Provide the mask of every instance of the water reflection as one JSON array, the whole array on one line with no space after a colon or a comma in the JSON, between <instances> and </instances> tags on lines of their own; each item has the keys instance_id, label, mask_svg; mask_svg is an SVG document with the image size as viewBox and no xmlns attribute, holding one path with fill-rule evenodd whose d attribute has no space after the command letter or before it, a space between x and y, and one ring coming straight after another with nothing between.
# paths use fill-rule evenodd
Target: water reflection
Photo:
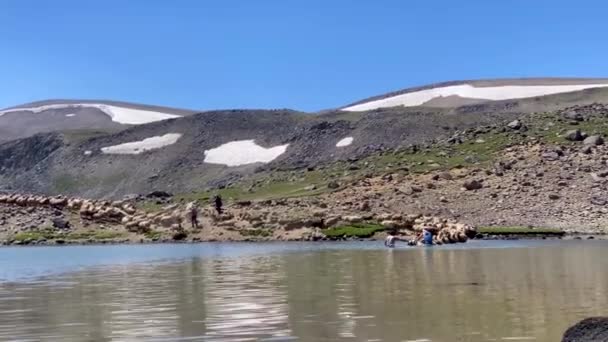
<instances>
[{"instance_id":1,"label":"water reflection","mask_svg":"<svg viewBox=\"0 0 608 342\"><path fill-rule=\"evenodd\" d=\"M288 253L254 254L224 254L214 246L213 257L195 253L181 260L151 263L123 264L52 276L35 281L0 283L0 340L42 341L163 341L178 340L211 341L297 340L306 341L464 341L515 340L557 341L568 325L582 317L608 314L608 277L604 271L608 265L608 250L604 243L582 244L571 243L512 249L425 249L393 250L347 248L343 249L305 248Z\"/></svg>"}]
</instances>

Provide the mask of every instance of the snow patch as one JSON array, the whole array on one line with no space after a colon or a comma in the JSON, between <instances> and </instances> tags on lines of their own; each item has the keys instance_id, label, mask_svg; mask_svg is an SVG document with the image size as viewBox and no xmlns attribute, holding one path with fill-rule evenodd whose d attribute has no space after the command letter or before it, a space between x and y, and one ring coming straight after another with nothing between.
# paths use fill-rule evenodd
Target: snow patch
<instances>
[{"instance_id":1,"label":"snow patch","mask_svg":"<svg viewBox=\"0 0 608 342\"><path fill-rule=\"evenodd\" d=\"M353 137L346 137L339 141L336 145L336 147L345 147L351 145L353 141Z\"/></svg>"},{"instance_id":2,"label":"snow patch","mask_svg":"<svg viewBox=\"0 0 608 342\"><path fill-rule=\"evenodd\" d=\"M242 140L229 142L212 149L204 151L205 157L204 162L212 164L220 164L230 166L237 166L258 163L269 163L285 152L289 144L281 145L268 148L265 148L256 144L254 140Z\"/></svg>"},{"instance_id":3,"label":"snow patch","mask_svg":"<svg viewBox=\"0 0 608 342\"><path fill-rule=\"evenodd\" d=\"M73 117L77 115L73 113L69 114L64 115L67 117Z\"/></svg>"},{"instance_id":4,"label":"snow patch","mask_svg":"<svg viewBox=\"0 0 608 342\"><path fill-rule=\"evenodd\" d=\"M88 156L92 154L92 151L90 150L86 150L84 153L85 156Z\"/></svg>"},{"instance_id":5,"label":"snow patch","mask_svg":"<svg viewBox=\"0 0 608 342\"><path fill-rule=\"evenodd\" d=\"M567 85L551 85L519 86L515 85L505 86L478 87L468 84L461 84L463 85L448 86L422 90L394 96L383 99L371 101L344 108L343 111L365 111L380 108L400 106L408 107L415 106L419 106L435 98L441 97L456 96L468 98L487 100L501 100L526 98L577 91L594 88L599 88L608 87L608 84L589 84Z\"/></svg>"},{"instance_id":6,"label":"snow patch","mask_svg":"<svg viewBox=\"0 0 608 342\"><path fill-rule=\"evenodd\" d=\"M48 110L54 109L77 108L97 108L106 114L111 117L112 121L124 124L133 124L131 125L143 124L180 117L180 115L171 114L148 110L129 108L103 104L87 103L82 103L78 104L56 104L25 108L13 108L1 111L0 112L0 116L8 113L22 111L28 111L34 113L39 113ZM65 115L70 116L71 114Z\"/></svg>"},{"instance_id":7,"label":"snow patch","mask_svg":"<svg viewBox=\"0 0 608 342\"><path fill-rule=\"evenodd\" d=\"M139 154L149 150L158 149L175 143L181 138L182 134L176 133L170 133L162 136L156 136L144 139L145 140L132 142L101 148L101 151L106 154Z\"/></svg>"}]
</instances>

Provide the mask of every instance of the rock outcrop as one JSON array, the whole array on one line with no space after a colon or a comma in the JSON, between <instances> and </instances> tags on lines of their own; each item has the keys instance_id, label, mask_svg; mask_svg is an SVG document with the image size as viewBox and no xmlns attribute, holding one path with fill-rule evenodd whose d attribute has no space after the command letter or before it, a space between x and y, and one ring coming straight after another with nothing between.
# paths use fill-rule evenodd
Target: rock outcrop
<instances>
[{"instance_id":1,"label":"rock outcrop","mask_svg":"<svg viewBox=\"0 0 608 342\"><path fill-rule=\"evenodd\" d=\"M596 317L592 318L588 318L581 321L568 329L564 334L562 342L608 342L608 317Z\"/></svg>"}]
</instances>

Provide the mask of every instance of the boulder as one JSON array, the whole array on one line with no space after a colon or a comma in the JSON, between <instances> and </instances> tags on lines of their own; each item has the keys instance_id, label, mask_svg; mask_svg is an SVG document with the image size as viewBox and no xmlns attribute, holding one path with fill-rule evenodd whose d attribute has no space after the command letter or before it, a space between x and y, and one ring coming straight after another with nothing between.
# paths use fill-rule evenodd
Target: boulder
<instances>
[{"instance_id":1,"label":"boulder","mask_svg":"<svg viewBox=\"0 0 608 342\"><path fill-rule=\"evenodd\" d=\"M608 342L608 317L593 317L582 320L565 331L561 342Z\"/></svg>"},{"instance_id":2,"label":"boulder","mask_svg":"<svg viewBox=\"0 0 608 342\"><path fill-rule=\"evenodd\" d=\"M463 188L469 191L472 190L477 190L483 188L483 185L481 181L475 180L468 180L470 181L465 181L463 184Z\"/></svg>"},{"instance_id":3,"label":"boulder","mask_svg":"<svg viewBox=\"0 0 608 342\"><path fill-rule=\"evenodd\" d=\"M522 126L522 124L520 120L515 120L511 122L506 126L514 130L519 130Z\"/></svg>"},{"instance_id":4,"label":"boulder","mask_svg":"<svg viewBox=\"0 0 608 342\"><path fill-rule=\"evenodd\" d=\"M573 141L580 141L584 140L584 138L580 130L576 129L578 130L570 130L565 133L564 137L566 140Z\"/></svg>"},{"instance_id":5,"label":"boulder","mask_svg":"<svg viewBox=\"0 0 608 342\"><path fill-rule=\"evenodd\" d=\"M327 227L331 227L335 226L339 223L342 218L338 216L336 217L330 217L326 219L325 220L325 226Z\"/></svg>"},{"instance_id":6,"label":"boulder","mask_svg":"<svg viewBox=\"0 0 608 342\"><path fill-rule=\"evenodd\" d=\"M563 117L568 120L575 121L579 122L584 120L584 118L581 114L577 113L574 111L570 111L563 114Z\"/></svg>"},{"instance_id":7,"label":"boulder","mask_svg":"<svg viewBox=\"0 0 608 342\"><path fill-rule=\"evenodd\" d=\"M338 189L340 186L338 182L332 181L328 183L327 187L330 189Z\"/></svg>"},{"instance_id":8,"label":"boulder","mask_svg":"<svg viewBox=\"0 0 608 342\"><path fill-rule=\"evenodd\" d=\"M593 150L592 147L594 145L586 145L581 148L580 152L584 154L591 154L592 150Z\"/></svg>"},{"instance_id":9,"label":"boulder","mask_svg":"<svg viewBox=\"0 0 608 342\"><path fill-rule=\"evenodd\" d=\"M541 157L546 160L550 161L554 161L559 160L560 156L557 152L553 151L550 151L542 153Z\"/></svg>"},{"instance_id":10,"label":"boulder","mask_svg":"<svg viewBox=\"0 0 608 342\"><path fill-rule=\"evenodd\" d=\"M360 216L355 215L352 215L348 216L343 216L342 219L347 222L352 223L358 223L363 221L363 218Z\"/></svg>"},{"instance_id":11,"label":"boulder","mask_svg":"<svg viewBox=\"0 0 608 342\"><path fill-rule=\"evenodd\" d=\"M548 198L552 200L556 200L560 199L560 196L556 194L550 194L549 193Z\"/></svg>"},{"instance_id":12,"label":"boulder","mask_svg":"<svg viewBox=\"0 0 608 342\"><path fill-rule=\"evenodd\" d=\"M583 143L586 145L602 145L604 144L604 140L602 136L598 135L593 135L584 139Z\"/></svg>"},{"instance_id":13,"label":"boulder","mask_svg":"<svg viewBox=\"0 0 608 342\"><path fill-rule=\"evenodd\" d=\"M63 218L53 218L52 221L53 227L59 229L69 229L71 226L69 221L68 221Z\"/></svg>"}]
</instances>

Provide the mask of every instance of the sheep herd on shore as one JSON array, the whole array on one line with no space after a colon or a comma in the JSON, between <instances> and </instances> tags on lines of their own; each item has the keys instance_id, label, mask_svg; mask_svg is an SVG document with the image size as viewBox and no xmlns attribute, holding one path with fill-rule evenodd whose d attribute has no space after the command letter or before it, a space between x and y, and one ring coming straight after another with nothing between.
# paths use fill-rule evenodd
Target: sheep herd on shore
<instances>
[{"instance_id":1,"label":"sheep herd on shore","mask_svg":"<svg viewBox=\"0 0 608 342\"><path fill-rule=\"evenodd\" d=\"M51 196L12 194L10 195L0 195L0 204L22 207L41 207L77 213L82 220L104 224L111 224L124 227L127 231L141 234L156 230L169 230L175 232L183 232L185 227L189 225L191 218L191 208L178 203L168 205L154 212L147 212L137 209L133 200L112 201L75 198L70 198L63 196ZM463 243L477 234L476 229L468 225L451 220L425 216L410 216L379 214L372 218L378 222L387 230L414 233L420 232L424 229L432 231L434 244ZM228 223L236 227L247 227L252 230L255 222L246 219L253 208L239 207L233 208L234 213L216 217L209 212L204 214L213 216L210 220L223 227ZM322 220L324 229L331 228L343 224L347 225L359 222L362 218L354 215L348 216L339 215ZM298 219L287 215L282 221L287 222L282 227L288 231L290 222ZM260 222L264 225L271 226L271 222ZM237 221L228 218L242 217ZM305 229L306 224L302 223L298 225ZM321 229L317 231L322 234L325 230Z\"/></svg>"}]
</instances>

